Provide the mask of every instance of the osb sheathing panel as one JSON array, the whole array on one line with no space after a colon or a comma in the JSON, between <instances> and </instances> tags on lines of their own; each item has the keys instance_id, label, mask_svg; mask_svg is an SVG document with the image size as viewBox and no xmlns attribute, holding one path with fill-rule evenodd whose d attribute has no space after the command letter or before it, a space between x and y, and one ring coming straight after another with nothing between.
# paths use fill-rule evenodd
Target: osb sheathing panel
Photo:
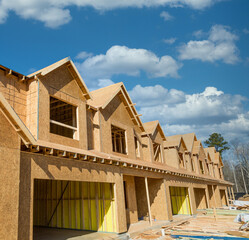
<instances>
[{"instance_id":1,"label":"osb sheathing panel","mask_svg":"<svg viewBox=\"0 0 249 240\"><path fill-rule=\"evenodd\" d=\"M153 154L152 144L151 140L148 136L144 136L141 138L142 144L143 160L145 161L152 162L153 157L152 153Z\"/></svg>"},{"instance_id":2,"label":"osb sheathing panel","mask_svg":"<svg viewBox=\"0 0 249 240\"><path fill-rule=\"evenodd\" d=\"M140 177L135 177L135 185L136 193L137 203L138 217L140 220L145 216L149 216L147 200L146 195L145 183L145 179Z\"/></svg>"},{"instance_id":3,"label":"osb sheathing panel","mask_svg":"<svg viewBox=\"0 0 249 240\"><path fill-rule=\"evenodd\" d=\"M123 178L123 179L126 183L126 195L128 208L127 211L127 223L130 224L135 223L138 221L137 204L135 187L135 183L134 178L133 176L129 176L125 175Z\"/></svg>"},{"instance_id":4,"label":"osb sheathing panel","mask_svg":"<svg viewBox=\"0 0 249 240\"><path fill-rule=\"evenodd\" d=\"M148 186L149 190L150 202L152 218L154 218L157 220L168 220L168 216L167 205L165 188L164 181L163 179L150 179L152 178L148 179Z\"/></svg>"},{"instance_id":5,"label":"osb sheathing panel","mask_svg":"<svg viewBox=\"0 0 249 240\"><path fill-rule=\"evenodd\" d=\"M87 162L82 163L78 161L40 155L22 152L21 155L21 190L22 194L20 196L20 211L22 211L22 215L19 219L19 225L22 227L19 229L20 239L32 239L33 217L33 183L34 179L48 179L59 180L95 182L102 182L115 183L115 197L116 201L117 223L117 228L119 233L127 231L126 221L126 217L124 201L123 178L119 171L118 167L99 164L98 165Z\"/></svg>"},{"instance_id":6,"label":"osb sheathing panel","mask_svg":"<svg viewBox=\"0 0 249 240\"><path fill-rule=\"evenodd\" d=\"M164 149L166 164L170 166L175 168L179 168L179 162L177 154L178 156L178 152L176 148L171 148L169 149Z\"/></svg>"},{"instance_id":7,"label":"osb sheathing panel","mask_svg":"<svg viewBox=\"0 0 249 240\"><path fill-rule=\"evenodd\" d=\"M83 149L87 149L87 126L86 107L86 103L82 94L81 90L75 80L72 79L72 77L67 68L61 67L56 70L50 73L44 77L40 78L39 91L39 134L38 138L50 142L54 142L60 144ZM70 104L74 105L78 107L78 118L79 140L72 139L50 133L50 95L60 99Z\"/></svg>"},{"instance_id":8,"label":"osb sheathing panel","mask_svg":"<svg viewBox=\"0 0 249 240\"><path fill-rule=\"evenodd\" d=\"M26 109L27 103L26 104L27 91L27 85L18 81L19 79L15 76L11 75L7 77L4 71L0 70L0 93L1 91L8 102L9 102L12 107L16 112L24 123L26 123Z\"/></svg>"},{"instance_id":9,"label":"osb sheathing panel","mask_svg":"<svg viewBox=\"0 0 249 240\"><path fill-rule=\"evenodd\" d=\"M103 152L107 153L111 153L125 157L131 158L132 159L136 159L135 149L134 134L134 123L133 123L129 114L123 102L119 97L120 96L117 96L113 98L113 99L105 109L101 110L101 117L100 121L101 129L101 135L102 139L101 141ZM122 154L116 153L112 151L112 142L111 129L111 125L113 125L120 128L125 130L126 132L126 144L127 154ZM140 144L140 148L141 150L141 146Z\"/></svg>"},{"instance_id":10,"label":"osb sheathing panel","mask_svg":"<svg viewBox=\"0 0 249 240\"><path fill-rule=\"evenodd\" d=\"M0 239L16 240L18 235L18 218L19 186L19 177L20 155L20 148L19 150L20 143L20 139L16 132L7 120L0 110L0 126L5 126L0 128L0 192L0 221L1 225L0 232Z\"/></svg>"},{"instance_id":11,"label":"osb sheathing panel","mask_svg":"<svg viewBox=\"0 0 249 240\"><path fill-rule=\"evenodd\" d=\"M29 130L36 139L37 137L38 119L38 82L34 80L27 82L28 86L27 97L27 106L26 113L27 111L26 125Z\"/></svg>"}]
</instances>

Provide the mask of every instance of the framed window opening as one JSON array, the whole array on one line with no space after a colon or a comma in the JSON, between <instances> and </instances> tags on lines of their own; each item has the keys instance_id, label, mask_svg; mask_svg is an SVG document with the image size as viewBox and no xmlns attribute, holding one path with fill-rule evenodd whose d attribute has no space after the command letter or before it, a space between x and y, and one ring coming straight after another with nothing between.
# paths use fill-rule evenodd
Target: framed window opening
<instances>
[{"instance_id":1,"label":"framed window opening","mask_svg":"<svg viewBox=\"0 0 249 240\"><path fill-rule=\"evenodd\" d=\"M183 168L185 167L184 162L184 160L183 153L179 152L178 154L179 158L179 165L182 169Z\"/></svg>"},{"instance_id":2,"label":"framed window opening","mask_svg":"<svg viewBox=\"0 0 249 240\"><path fill-rule=\"evenodd\" d=\"M127 154L126 139L126 132L125 130L112 125L111 126L112 142L112 146L113 152L115 152L123 154Z\"/></svg>"},{"instance_id":3,"label":"framed window opening","mask_svg":"<svg viewBox=\"0 0 249 240\"><path fill-rule=\"evenodd\" d=\"M54 97L50 96L50 133L56 134L62 136L78 140L78 109L77 107L58 99Z\"/></svg>"},{"instance_id":4,"label":"framed window opening","mask_svg":"<svg viewBox=\"0 0 249 240\"><path fill-rule=\"evenodd\" d=\"M154 161L158 162L162 162L161 147L161 145L157 143L153 143L154 160Z\"/></svg>"},{"instance_id":5,"label":"framed window opening","mask_svg":"<svg viewBox=\"0 0 249 240\"><path fill-rule=\"evenodd\" d=\"M203 162L201 160L199 161L200 169L201 174L204 174Z\"/></svg>"}]
</instances>

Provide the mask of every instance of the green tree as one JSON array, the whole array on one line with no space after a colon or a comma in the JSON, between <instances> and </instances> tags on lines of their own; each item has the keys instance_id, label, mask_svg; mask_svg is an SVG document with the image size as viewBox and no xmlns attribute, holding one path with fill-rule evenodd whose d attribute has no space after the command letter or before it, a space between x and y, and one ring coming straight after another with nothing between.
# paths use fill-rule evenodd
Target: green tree
<instances>
[{"instance_id":1,"label":"green tree","mask_svg":"<svg viewBox=\"0 0 249 240\"><path fill-rule=\"evenodd\" d=\"M222 157L222 153L225 149L226 150L230 149L228 145L228 142L224 140L224 139L221 134L217 133L212 133L213 134L209 135L209 138L203 143L209 147L215 147L216 151L218 151Z\"/></svg>"}]
</instances>

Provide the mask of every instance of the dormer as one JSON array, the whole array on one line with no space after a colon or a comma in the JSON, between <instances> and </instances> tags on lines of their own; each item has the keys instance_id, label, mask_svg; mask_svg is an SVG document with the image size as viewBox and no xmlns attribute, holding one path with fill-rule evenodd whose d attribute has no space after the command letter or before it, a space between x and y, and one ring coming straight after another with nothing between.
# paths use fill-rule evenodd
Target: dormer
<instances>
[{"instance_id":1,"label":"dormer","mask_svg":"<svg viewBox=\"0 0 249 240\"><path fill-rule=\"evenodd\" d=\"M129 95L123 83L118 83L91 92L92 99L87 101L88 109L88 129L92 129L92 133L90 137L93 141L93 149L116 155L122 157L127 157L133 159L143 159L141 134L144 132L144 127L136 110L135 105L131 100Z\"/></svg>"},{"instance_id":2,"label":"dormer","mask_svg":"<svg viewBox=\"0 0 249 240\"><path fill-rule=\"evenodd\" d=\"M198 140L194 142L194 146L192 154L193 154L193 155L196 159L197 164L198 168L199 174L207 174L206 163L206 155L203 147L201 141Z\"/></svg>"},{"instance_id":3,"label":"dormer","mask_svg":"<svg viewBox=\"0 0 249 240\"><path fill-rule=\"evenodd\" d=\"M49 66L29 75L29 88L31 89L29 102L31 109L28 120L28 125L33 133L39 141L52 142L78 148L87 149L87 143L86 106L86 101L92 98L84 82L74 64L69 58L65 58Z\"/></svg>"},{"instance_id":4,"label":"dormer","mask_svg":"<svg viewBox=\"0 0 249 240\"><path fill-rule=\"evenodd\" d=\"M152 121L150 122L144 123L145 133L144 132L142 136L143 138L143 144L148 146L149 148L149 152L147 148L147 151L143 153L145 154L143 155L150 156L151 156L151 159L149 159L153 162L161 163L165 163L165 158L163 148L164 142L166 139L166 138L160 124L158 120L154 121Z\"/></svg>"},{"instance_id":5,"label":"dormer","mask_svg":"<svg viewBox=\"0 0 249 240\"><path fill-rule=\"evenodd\" d=\"M180 135L176 135L172 136L166 137L166 141L164 143L164 151L166 160L166 164L173 167L180 169L186 169L187 167L186 155L187 149L186 145L183 139Z\"/></svg>"}]
</instances>

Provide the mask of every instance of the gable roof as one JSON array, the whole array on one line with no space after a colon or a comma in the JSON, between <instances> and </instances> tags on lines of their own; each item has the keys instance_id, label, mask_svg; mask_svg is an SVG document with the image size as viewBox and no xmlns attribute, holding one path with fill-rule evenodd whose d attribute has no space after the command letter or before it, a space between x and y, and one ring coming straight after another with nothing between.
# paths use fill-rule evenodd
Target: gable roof
<instances>
[{"instance_id":1,"label":"gable roof","mask_svg":"<svg viewBox=\"0 0 249 240\"><path fill-rule=\"evenodd\" d=\"M92 106L95 108L100 108L105 109L109 104L117 95L121 96L121 100L123 101L127 108L128 114L132 117L132 121L136 123L135 124L139 126L142 131L144 131L144 126L141 120L139 115L136 110L135 105L132 101L123 83L121 82L99 89L95 90L91 92L92 98L87 101L88 106Z\"/></svg>"},{"instance_id":2,"label":"gable roof","mask_svg":"<svg viewBox=\"0 0 249 240\"><path fill-rule=\"evenodd\" d=\"M208 152L212 162L215 163L216 163L216 156L215 158L216 151L215 147L209 147L204 149L206 153L207 152Z\"/></svg>"},{"instance_id":3,"label":"gable roof","mask_svg":"<svg viewBox=\"0 0 249 240\"><path fill-rule=\"evenodd\" d=\"M149 134L153 135L155 132L157 128L159 132L162 137L162 138L165 142L166 138L160 124L158 120L154 120L156 121L152 121L144 123L145 132L148 134Z\"/></svg>"},{"instance_id":4,"label":"gable roof","mask_svg":"<svg viewBox=\"0 0 249 240\"><path fill-rule=\"evenodd\" d=\"M172 136L168 136L166 137L166 141L164 142L164 146L165 148L174 147L179 147L181 143L186 150L187 150L186 144L185 143L181 135L174 135Z\"/></svg>"},{"instance_id":5,"label":"gable roof","mask_svg":"<svg viewBox=\"0 0 249 240\"><path fill-rule=\"evenodd\" d=\"M60 67L64 65L68 68L71 74L78 84L84 95L86 99L90 99L92 98L90 93L82 78L72 60L68 57L65 58L55 63L37 71L27 76L30 78L37 76L37 77L46 75Z\"/></svg>"},{"instance_id":6,"label":"gable roof","mask_svg":"<svg viewBox=\"0 0 249 240\"><path fill-rule=\"evenodd\" d=\"M22 139L23 141L26 145L31 144L35 144L36 142L35 138L33 136L29 131L25 124L22 121L14 110L5 98L1 92L0 95L0 109L5 116Z\"/></svg>"},{"instance_id":7,"label":"gable roof","mask_svg":"<svg viewBox=\"0 0 249 240\"><path fill-rule=\"evenodd\" d=\"M204 148L204 149L206 156L207 159L210 164L212 161L210 154L207 148Z\"/></svg>"},{"instance_id":8,"label":"gable roof","mask_svg":"<svg viewBox=\"0 0 249 240\"><path fill-rule=\"evenodd\" d=\"M223 163L219 152L216 152L215 155L215 164L216 162L219 166L223 166Z\"/></svg>"},{"instance_id":9,"label":"gable roof","mask_svg":"<svg viewBox=\"0 0 249 240\"><path fill-rule=\"evenodd\" d=\"M183 139L188 151L191 152L193 151L194 143L194 141L198 141L197 140L195 133L187 133L189 134L177 135L173 135L176 137L178 136L183 138Z\"/></svg>"}]
</instances>

